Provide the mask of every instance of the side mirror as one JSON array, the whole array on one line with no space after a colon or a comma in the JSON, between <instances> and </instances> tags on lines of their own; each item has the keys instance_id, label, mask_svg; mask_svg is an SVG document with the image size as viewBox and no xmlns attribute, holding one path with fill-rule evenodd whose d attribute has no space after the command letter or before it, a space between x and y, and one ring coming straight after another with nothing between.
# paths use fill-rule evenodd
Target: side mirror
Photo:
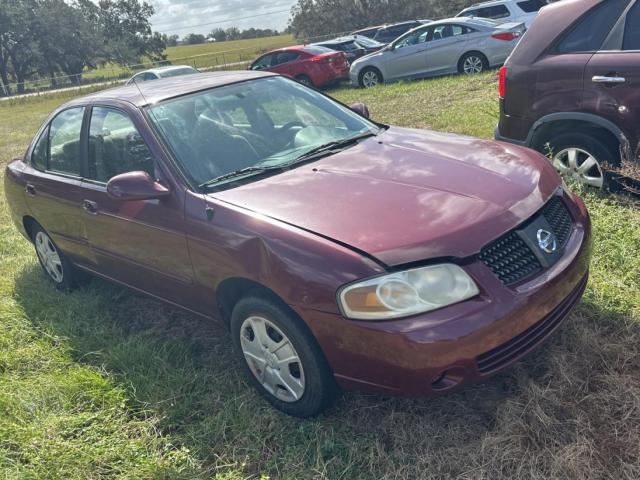
<instances>
[{"instance_id":1,"label":"side mirror","mask_svg":"<svg viewBox=\"0 0 640 480\"><path fill-rule=\"evenodd\" d=\"M350 105L350 109L357 113L363 117L368 119L369 117L369 112L368 108L365 104L361 102L357 102Z\"/></svg>"},{"instance_id":2,"label":"side mirror","mask_svg":"<svg viewBox=\"0 0 640 480\"><path fill-rule=\"evenodd\" d=\"M112 178L107 184L107 193L112 198L123 201L133 201L157 199L167 196L171 192L167 188L155 181L147 172L139 171L134 171L118 175Z\"/></svg>"}]
</instances>

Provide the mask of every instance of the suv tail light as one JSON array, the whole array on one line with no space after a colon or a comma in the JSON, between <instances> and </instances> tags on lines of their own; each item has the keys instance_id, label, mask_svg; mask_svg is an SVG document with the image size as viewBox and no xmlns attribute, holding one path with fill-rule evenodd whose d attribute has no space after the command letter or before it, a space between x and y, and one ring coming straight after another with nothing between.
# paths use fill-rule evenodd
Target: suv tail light
<instances>
[{"instance_id":1,"label":"suv tail light","mask_svg":"<svg viewBox=\"0 0 640 480\"><path fill-rule=\"evenodd\" d=\"M520 33L518 32L505 32L501 33L497 33L492 35L493 38L500 40L508 41L512 41L520 37Z\"/></svg>"},{"instance_id":2,"label":"suv tail light","mask_svg":"<svg viewBox=\"0 0 640 480\"><path fill-rule=\"evenodd\" d=\"M508 69L506 66L502 66L499 71L499 95L501 99L505 99L506 89L506 77Z\"/></svg>"}]
</instances>

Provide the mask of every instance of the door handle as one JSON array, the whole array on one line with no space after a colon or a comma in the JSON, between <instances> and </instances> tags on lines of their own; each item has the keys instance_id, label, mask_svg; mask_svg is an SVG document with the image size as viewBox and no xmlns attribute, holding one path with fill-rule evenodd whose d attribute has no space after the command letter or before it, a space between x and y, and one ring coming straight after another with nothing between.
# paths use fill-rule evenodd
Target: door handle
<instances>
[{"instance_id":1,"label":"door handle","mask_svg":"<svg viewBox=\"0 0 640 480\"><path fill-rule=\"evenodd\" d=\"M26 184L25 190L28 195L33 197L34 196L36 195L36 190L34 186L30 184Z\"/></svg>"},{"instance_id":2,"label":"door handle","mask_svg":"<svg viewBox=\"0 0 640 480\"><path fill-rule=\"evenodd\" d=\"M98 208L97 203L89 200L84 200L83 203L83 209L89 214L93 215L97 215L98 211Z\"/></svg>"},{"instance_id":3,"label":"door handle","mask_svg":"<svg viewBox=\"0 0 640 480\"><path fill-rule=\"evenodd\" d=\"M592 77L592 82L594 83L611 84L619 84L626 83L626 79L625 77L615 76L599 76L597 75Z\"/></svg>"}]
</instances>

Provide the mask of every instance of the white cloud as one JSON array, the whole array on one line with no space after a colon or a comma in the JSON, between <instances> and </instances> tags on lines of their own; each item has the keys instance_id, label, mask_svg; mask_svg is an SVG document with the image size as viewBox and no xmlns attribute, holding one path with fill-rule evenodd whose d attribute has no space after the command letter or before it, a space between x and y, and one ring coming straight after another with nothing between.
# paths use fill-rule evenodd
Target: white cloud
<instances>
[{"instance_id":1,"label":"white cloud","mask_svg":"<svg viewBox=\"0 0 640 480\"><path fill-rule=\"evenodd\" d=\"M154 6L156 12L151 19L152 28L162 33L184 35L191 33L201 33L205 34L216 28L227 28L233 26L243 29L252 27L257 28L269 28L281 30L286 28L290 9L296 2L295 0L221 0L217 1L207 0L146 0ZM285 12L267 15L261 15L285 10Z\"/></svg>"}]
</instances>

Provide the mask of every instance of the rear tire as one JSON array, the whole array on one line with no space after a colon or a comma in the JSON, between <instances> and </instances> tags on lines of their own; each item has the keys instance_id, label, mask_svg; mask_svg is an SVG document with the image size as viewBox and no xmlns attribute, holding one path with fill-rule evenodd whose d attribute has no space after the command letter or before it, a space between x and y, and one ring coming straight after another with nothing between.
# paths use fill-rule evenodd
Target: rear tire
<instances>
[{"instance_id":1,"label":"rear tire","mask_svg":"<svg viewBox=\"0 0 640 480\"><path fill-rule=\"evenodd\" d=\"M552 164L561 175L572 178L577 182L600 189L610 189L610 180L606 167L615 168L620 166L620 154L596 135L583 133L564 133L551 138L548 142L551 152Z\"/></svg>"},{"instance_id":2,"label":"rear tire","mask_svg":"<svg viewBox=\"0 0 640 480\"><path fill-rule=\"evenodd\" d=\"M481 73L489 69L489 63L485 55L479 52L468 52L461 57L458 64L458 70L460 74L472 75Z\"/></svg>"},{"instance_id":3,"label":"rear tire","mask_svg":"<svg viewBox=\"0 0 640 480\"><path fill-rule=\"evenodd\" d=\"M79 271L67 258L64 254L57 246L46 231L38 224L34 223L29 232L33 241L39 262L47 278L60 290L72 290L87 282L89 278L87 274Z\"/></svg>"},{"instance_id":4,"label":"rear tire","mask_svg":"<svg viewBox=\"0 0 640 480\"><path fill-rule=\"evenodd\" d=\"M283 303L262 295L250 294L238 302L232 312L230 328L237 360L243 365L243 369L250 384L277 409L289 415L303 418L316 416L331 405L337 397L338 389L332 373L316 340L298 317Z\"/></svg>"},{"instance_id":5,"label":"rear tire","mask_svg":"<svg viewBox=\"0 0 640 480\"><path fill-rule=\"evenodd\" d=\"M367 67L362 70L359 76L359 83L362 88L372 88L380 84L384 81L383 77L380 71L373 67Z\"/></svg>"},{"instance_id":6,"label":"rear tire","mask_svg":"<svg viewBox=\"0 0 640 480\"><path fill-rule=\"evenodd\" d=\"M310 77L307 76L302 74L295 77L296 80L300 83L306 86L310 87L314 87L314 84Z\"/></svg>"}]
</instances>

